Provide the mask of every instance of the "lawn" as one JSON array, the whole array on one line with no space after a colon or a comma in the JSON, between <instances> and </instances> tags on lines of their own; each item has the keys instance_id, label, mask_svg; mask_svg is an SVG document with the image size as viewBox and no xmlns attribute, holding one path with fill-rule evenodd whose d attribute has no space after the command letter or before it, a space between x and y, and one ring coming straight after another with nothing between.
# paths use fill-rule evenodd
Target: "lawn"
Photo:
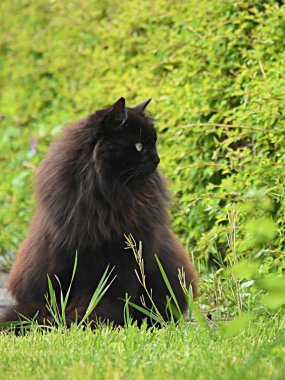
<instances>
[{"instance_id":1,"label":"lawn","mask_svg":"<svg viewBox=\"0 0 285 380\"><path fill-rule=\"evenodd\" d=\"M215 330L211 327L208 329L202 326L196 327L185 323L178 326L171 325L166 328L155 330L149 330L143 327L139 329L132 326L122 329L112 329L108 327L102 327L97 331L93 332L88 329L84 331L73 328L69 330L54 330L50 332L43 332L33 331L23 337L1 336L0 345L0 371L2 379L126 379L214 379L247 379L254 380L283 379L285 371L285 337L281 330L282 320L272 319L267 321L261 320L254 321L242 332L234 336L229 336Z\"/></svg>"}]
</instances>

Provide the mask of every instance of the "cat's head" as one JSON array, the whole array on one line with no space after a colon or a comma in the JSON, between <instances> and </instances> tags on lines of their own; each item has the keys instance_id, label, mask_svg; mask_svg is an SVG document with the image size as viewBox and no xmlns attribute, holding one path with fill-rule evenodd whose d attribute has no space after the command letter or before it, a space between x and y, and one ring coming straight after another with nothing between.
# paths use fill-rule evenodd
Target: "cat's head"
<instances>
[{"instance_id":1,"label":"cat's head","mask_svg":"<svg viewBox=\"0 0 285 380\"><path fill-rule=\"evenodd\" d=\"M95 117L97 118L96 135L96 142L93 153L93 157L97 174L101 181L111 186L123 184L130 186L140 183L153 174L156 170L160 160L156 148L156 142L157 138L155 129L151 118L145 115L144 111L151 98L135 107L126 107L125 98L120 98L117 102L110 107L96 112Z\"/></svg>"}]
</instances>

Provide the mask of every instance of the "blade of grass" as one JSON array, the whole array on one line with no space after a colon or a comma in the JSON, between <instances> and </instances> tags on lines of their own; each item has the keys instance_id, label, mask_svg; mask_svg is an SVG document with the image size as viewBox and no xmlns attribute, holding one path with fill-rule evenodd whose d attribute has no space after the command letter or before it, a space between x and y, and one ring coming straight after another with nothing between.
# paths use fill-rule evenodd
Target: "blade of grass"
<instances>
[{"instance_id":1,"label":"blade of grass","mask_svg":"<svg viewBox=\"0 0 285 380\"><path fill-rule=\"evenodd\" d=\"M178 311L181 317L182 315L183 317L183 313L182 313L180 308L176 297L170 283L162 265L157 255L155 255L156 260L160 271L166 286Z\"/></svg>"},{"instance_id":2,"label":"blade of grass","mask_svg":"<svg viewBox=\"0 0 285 380\"><path fill-rule=\"evenodd\" d=\"M57 325L60 326L61 322L60 318L60 314L57 303L55 291L54 291L50 277L49 278L49 274L47 277L48 283L48 295L45 296L47 305L47 309L48 309L52 316L52 317ZM49 299L48 297L49 295Z\"/></svg>"},{"instance_id":3,"label":"blade of grass","mask_svg":"<svg viewBox=\"0 0 285 380\"><path fill-rule=\"evenodd\" d=\"M189 320L191 320L193 312L193 304L194 300L193 295L192 287L190 284L189 288L187 296L188 296L188 306Z\"/></svg>"},{"instance_id":4,"label":"blade of grass","mask_svg":"<svg viewBox=\"0 0 285 380\"><path fill-rule=\"evenodd\" d=\"M79 323L78 326L79 327L83 325L98 304L102 298L114 281L117 276L114 276L112 280L107 285L108 279L109 281L110 276L114 269L114 266L108 274L109 269L109 265L107 267L101 278L97 287L91 299L84 316L83 317Z\"/></svg>"},{"instance_id":5,"label":"blade of grass","mask_svg":"<svg viewBox=\"0 0 285 380\"><path fill-rule=\"evenodd\" d=\"M163 319L152 312L152 311L135 304L131 302L129 302L130 307L131 306L142 313L148 317L152 320L154 320L160 324L161 325L165 326L166 324L166 323Z\"/></svg>"},{"instance_id":6,"label":"blade of grass","mask_svg":"<svg viewBox=\"0 0 285 380\"><path fill-rule=\"evenodd\" d=\"M71 289L71 287L73 283L75 275L77 269L78 261L78 252L76 251L74 264L73 269L72 275L71 279L70 284L65 297L63 302L61 303L62 309L65 312L69 297Z\"/></svg>"}]
</instances>

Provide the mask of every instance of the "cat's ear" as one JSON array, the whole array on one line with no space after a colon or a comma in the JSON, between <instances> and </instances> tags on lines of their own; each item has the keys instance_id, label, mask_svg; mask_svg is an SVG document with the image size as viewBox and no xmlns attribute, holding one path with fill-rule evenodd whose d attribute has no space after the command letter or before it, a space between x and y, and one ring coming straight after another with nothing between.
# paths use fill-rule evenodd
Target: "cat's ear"
<instances>
[{"instance_id":1,"label":"cat's ear","mask_svg":"<svg viewBox=\"0 0 285 380\"><path fill-rule=\"evenodd\" d=\"M131 108L136 111L143 112L152 99L150 98L148 99L143 102L139 104L134 107Z\"/></svg>"},{"instance_id":2,"label":"cat's ear","mask_svg":"<svg viewBox=\"0 0 285 380\"><path fill-rule=\"evenodd\" d=\"M107 113L105 120L105 126L110 129L117 128L121 127L126 121L128 116L125 99L122 97L110 107Z\"/></svg>"}]
</instances>

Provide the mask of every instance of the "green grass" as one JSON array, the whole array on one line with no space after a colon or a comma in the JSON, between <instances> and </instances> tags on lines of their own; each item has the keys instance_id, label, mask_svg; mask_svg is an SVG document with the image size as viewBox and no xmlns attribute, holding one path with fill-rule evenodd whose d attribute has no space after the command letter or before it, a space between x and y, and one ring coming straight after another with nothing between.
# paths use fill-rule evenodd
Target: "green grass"
<instances>
[{"instance_id":1,"label":"green grass","mask_svg":"<svg viewBox=\"0 0 285 380\"><path fill-rule=\"evenodd\" d=\"M60 329L49 332L42 332L32 331L23 337L16 337L2 333L0 341L0 377L4 379L98 379L139 379L154 379L158 380L177 379L247 379L254 380L283 379L285 372L285 350L284 321L282 330L281 321L273 320L258 320L253 322L241 333L234 336L224 335L217 331L200 327L196 328L188 324L182 324L176 327L172 325L159 330L149 330L143 327L139 329L133 326L123 329L112 329L108 327L103 327L93 332L88 329L84 331L73 328L69 330Z\"/></svg>"}]
</instances>

